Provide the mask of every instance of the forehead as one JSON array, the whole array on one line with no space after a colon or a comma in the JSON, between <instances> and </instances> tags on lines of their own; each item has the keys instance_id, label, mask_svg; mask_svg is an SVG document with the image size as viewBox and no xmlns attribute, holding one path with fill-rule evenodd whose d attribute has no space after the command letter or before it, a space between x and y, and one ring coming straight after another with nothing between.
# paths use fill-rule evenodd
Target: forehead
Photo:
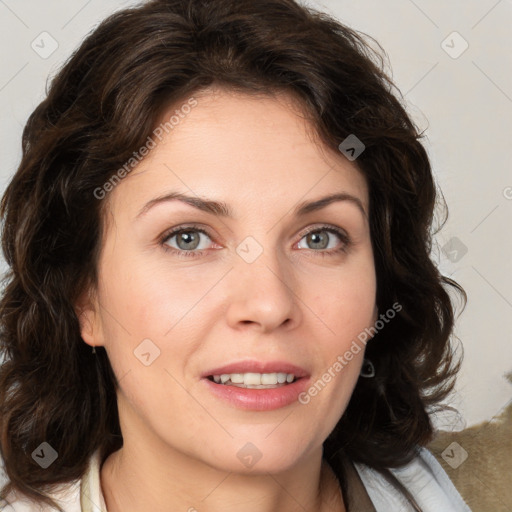
<instances>
[{"instance_id":1,"label":"forehead","mask_svg":"<svg viewBox=\"0 0 512 512\"><path fill-rule=\"evenodd\" d=\"M161 134L147 156L133 169L109 195L110 210L114 210L119 206L132 210L158 193L174 190L236 203L243 207L260 209L272 204L280 204L284 208L300 200L336 191L341 191L357 195L366 207L368 202L366 180L355 164L321 142L297 98L284 93L278 93L272 96L247 94L223 89L210 89L191 95L196 105L192 108L182 109L183 105L191 104L189 97L175 103L163 112L155 129ZM172 129L168 121L173 118Z\"/></svg>"}]
</instances>

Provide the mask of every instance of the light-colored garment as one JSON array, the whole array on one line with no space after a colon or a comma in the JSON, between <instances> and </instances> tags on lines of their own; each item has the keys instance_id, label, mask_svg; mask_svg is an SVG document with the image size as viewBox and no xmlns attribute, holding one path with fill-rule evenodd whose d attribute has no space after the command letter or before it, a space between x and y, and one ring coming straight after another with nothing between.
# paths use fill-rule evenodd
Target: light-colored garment
<instances>
[{"instance_id":1,"label":"light-colored garment","mask_svg":"<svg viewBox=\"0 0 512 512\"><path fill-rule=\"evenodd\" d=\"M420 448L417 456L408 464L398 469L390 469L396 477L413 496L421 510L425 512L472 512L469 508L435 457L426 448ZM414 510L401 493L378 472L366 466L359 464L355 464L357 470L368 494L377 512L410 512Z\"/></svg>"},{"instance_id":2,"label":"light-colored garment","mask_svg":"<svg viewBox=\"0 0 512 512\"><path fill-rule=\"evenodd\" d=\"M100 468L101 464L99 450L89 459L88 468L81 479L73 481L51 496L65 512L107 512L107 508L101 488L100 479ZM56 510L46 505L40 505L26 499L19 498L14 500L8 497L9 505L2 509L1 512L56 512Z\"/></svg>"},{"instance_id":3,"label":"light-colored garment","mask_svg":"<svg viewBox=\"0 0 512 512\"><path fill-rule=\"evenodd\" d=\"M420 448L417 457L410 463L398 469L391 470L404 486L410 492L424 512L471 512L469 508L464 502L447 475L432 454L426 448ZM96 452L89 462L88 468L81 480L73 482L59 492L52 495L65 512L108 512L105 503L100 484L100 465L99 452ZM376 471L366 466L359 464L354 465L377 512L410 512L414 510L402 495ZM10 504L3 508L2 512L50 512L51 508L20 499L14 500L9 499Z\"/></svg>"}]
</instances>

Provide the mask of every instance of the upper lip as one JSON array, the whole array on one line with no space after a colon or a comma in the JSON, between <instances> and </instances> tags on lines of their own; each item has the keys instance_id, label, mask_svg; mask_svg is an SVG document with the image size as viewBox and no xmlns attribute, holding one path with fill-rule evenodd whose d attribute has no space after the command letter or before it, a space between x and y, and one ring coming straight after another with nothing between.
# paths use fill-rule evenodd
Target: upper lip
<instances>
[{"instance_id":1,"label":"upper lip","mask_svg":"<svg viewBox=\"0 0 512 512\"><path fill-rule=\"evenodd\" d=\"M309 373L305 369L290 363L282 361L273 361L265 362L253 360L245 360L247 361L233 362L221 367L217 367L206 371L201 374L201 377L204 378L215 375L242 373L283 373L292 374L297 378L308 377Z\"/></svg>"}]
</instances>

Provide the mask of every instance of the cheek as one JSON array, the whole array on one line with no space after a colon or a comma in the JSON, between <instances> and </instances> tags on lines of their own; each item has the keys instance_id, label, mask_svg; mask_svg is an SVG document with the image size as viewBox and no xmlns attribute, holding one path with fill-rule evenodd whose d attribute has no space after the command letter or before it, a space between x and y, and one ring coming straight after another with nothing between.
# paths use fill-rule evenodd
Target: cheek
<instances>
[{"instance_id":1,"label":"cheek","mask_svg":"<svg viewBox=\"0 0 512 512\"><path fill-rule=\"evenodd\" d=\"M355 266L344 269L334 278L327 280L324 284L322 293L311 294L311 303L314 309L330 328L338 342L344 343L356 336L367 327L373 325L376 317L376 279L373 265L367 265Z\"/></svg>"},{"instance_id":2,"label":"cheek","mask_svg":"<svg viewBox=\"0 0 512 512\"><path fill-rule=\"evenodd\" d=\"M204 275L200 279L172 269L162 264L145 261L123 261L117 256L118 266L112 265L104 270L109 277L107 286L102 288L102 320L108 357L119 380L130 371L130 381L134 384L124 391L135 401L137 397L137 390L160 389L164 380L171 379L165 371L169 371L181 381L186 368L182 368L182 362L187 360L200 344L210 317L203 313L207 300L200 300L219 277ZM144 366L144 357L151 362L149 366ZM125 380L121 387L128 386Z\"/></svg>"},{"instance_id":3,"label":"cheek","mask_svg":"<svg viewBox=\"0 0 512 512\"><path fill-rule=\"evenodd\" d=\"M108 286L105 290L105 300L111 305L112 314L127 331L138 335L162 337L189 311L208 288L204 277L200 279L192 279L184 273L175 271L158 262L151 262L149 258L127 261L118 257L114 259L120 263L115 267L105 268L105 274L109 275Z\"/></svg>"},{"instance_id":4,"label":"cheek","mask_svg":"<svg viewBox=\"0 0 512 512\"><path fill-rule=\"evenodd\" d=\"M361 341L361 333L374 324L375 314L376 283L372 266L361 272L341 272L338 280L332 280L325 288L325 293L312 295L315 311L320 311L319 315L331 331L331 335L322 337L318 342L316 354L321 362L320 371L303 397L305 418L308 414L324 418L322 431L315 434L321 438L326 437L333 429L346 409L354 388L358 380L365 350L365 343Z\"/></svg>"}]
</instances>

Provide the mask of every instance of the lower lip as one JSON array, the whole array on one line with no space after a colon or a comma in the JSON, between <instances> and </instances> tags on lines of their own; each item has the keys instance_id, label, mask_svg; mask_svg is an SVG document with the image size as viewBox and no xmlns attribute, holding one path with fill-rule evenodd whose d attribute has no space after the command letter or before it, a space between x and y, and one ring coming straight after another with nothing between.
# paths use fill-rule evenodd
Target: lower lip
<instances>
[{"instance_id":1,"label":"lower lip","mask_svg":"<svg viewBox=\"0 0 512 512\"><path fill-rule=\"evenodd\" d=\"M278 409L289 405L298 401L298 396L307 389L309 378L301 378L287 385L275 388L263 389L258 389L242 388L234 386L218 384L205 377L203 380L213 394L234 406L241 409L257 411L268 411Z\"/></svg>"}]
</instances>

